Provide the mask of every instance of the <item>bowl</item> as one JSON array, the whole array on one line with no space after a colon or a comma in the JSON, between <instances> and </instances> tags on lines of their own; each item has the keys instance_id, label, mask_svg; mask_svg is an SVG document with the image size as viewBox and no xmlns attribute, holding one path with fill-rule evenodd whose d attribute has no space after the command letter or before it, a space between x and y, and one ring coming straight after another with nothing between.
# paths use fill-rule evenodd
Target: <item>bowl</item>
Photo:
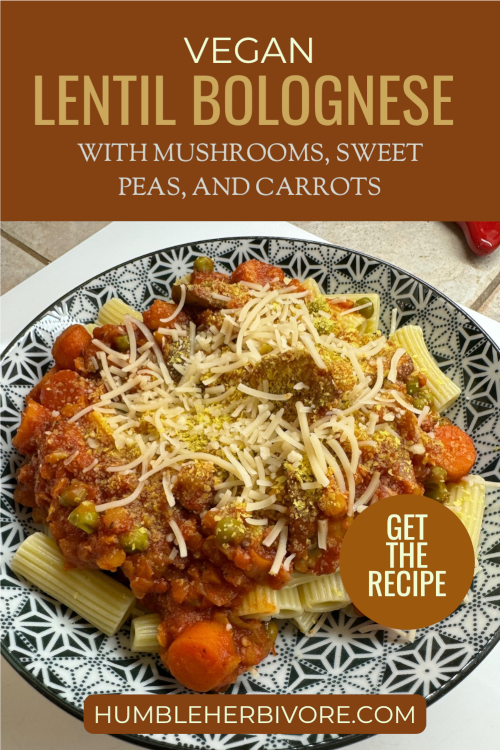
<instances>
[{"instance_id":1,"label":"bowl","mask_svg":"<svg viewBox=\"0 0 500 750\"><path fill-rule=\"evenodd\" d=\"M39 315L9 346L2 357L2 591L2 651L7 660L31 685L68 712L82 719L84 698L90 693L189 693L164 668L158 655L131 653L128 628L108 638L63 605L14 575L9 565L13 554L25 537L35 530L30 509L14 504L15 473L22 460L12 447L12 438L19 423L25 397L51 365L51 347L58 334L72 322L93 322L100 307L109 299L117 296L141 311L151 305L157 295L168 298L173 281L187 273L197 255L207 255L215 259L216 270L231 272L239 263L254 258L281 266L290 277L313 277L327 294L377 292L381 300L381 330L389 332L392 310L397 308L397 325L415 324L422 327L428 347L444 372L463 389L447 415L473 437L479 454L474 472L491 481L500 479L500 351L479 326L460 308L435 289L400 268L356 251L317 242L263 237L237 237L183 245L144 255L115 267L77 286ZM484 658L500 638L500 491L488 492L479 553L479 568L467 600L452 615L435 625L417 632L414 643L388 632L361 633L357 630L365 618L350 617L342 611L331 613L318 633L309 638L287 623L282 624L277 642L277 656L267 658L259 667L259 676L242 675L229 693L419 693L431 703L450 690ZM283 750L293 747L333 748L352 743L363 736L309 735L167 735L120 735L124 739L144 747L253 750Z\"/></svg>"}]
</instances>

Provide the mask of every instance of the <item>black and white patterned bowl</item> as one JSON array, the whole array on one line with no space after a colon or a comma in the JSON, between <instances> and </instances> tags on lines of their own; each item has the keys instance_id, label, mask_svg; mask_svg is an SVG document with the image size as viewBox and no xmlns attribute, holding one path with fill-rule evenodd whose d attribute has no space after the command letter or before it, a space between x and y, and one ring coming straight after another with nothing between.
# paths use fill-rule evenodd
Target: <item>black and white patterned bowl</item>
<instances>
[{"instance_id":1,"label":"black and white patterned bowl","mask_svg":"<svg viewBox=\"0 0 500 750\"><path fill-rule=\"evenodd\" d=\"M398 308L398 326L410 323L422 326L430 349L445 373L462 387L462 395L449 412L449 417L473 436L479 454L475 472L490 480L500 480L500 352L487 336L457 305L423 282L393 266L358 252L320 243L258 237L226 239L186 245L142 256L89 280L60 299L28 326L7 349L2 359L2 528L1 579L2 649L6 658L23 677L60 707L81 718L84 698L91 693L188 693L164 669L158 656L130 652L128 631L124 629L109 639L67 608L15 576L9 564L17 547L34 528L29 510L13 504L14 476L21 459L12 447L11 438L18 425L25 396L51 365L51 345L58 334L72 322L93 322L101 305L114 296L141 310L149 307L156 296L168 296L171 284L190 269L197 254L213 256L218 270L231 271L241 262L255 257L279 265L289 274L303 279L311 275L327 293L378 292L381 298L381 328L388 333L392 308ZM413 645L385 632L362 634L356 631L361 619L334 612L317 635L307 638L285 623L278 637L278 655L259 666L260 677L244 676L230 689L234 693L419 693L432 702L462 680L486 655L500 638L500 493L489 493L480 546L480 572L476 575L467 603L439 624L418 632ZM201 749L286 750L296 746L330 748L348 744L361 736L338 737L334 735L270 736L197 735L136 735L123 737L145 747L187 747Z\"/></svg>"}]
</instances>

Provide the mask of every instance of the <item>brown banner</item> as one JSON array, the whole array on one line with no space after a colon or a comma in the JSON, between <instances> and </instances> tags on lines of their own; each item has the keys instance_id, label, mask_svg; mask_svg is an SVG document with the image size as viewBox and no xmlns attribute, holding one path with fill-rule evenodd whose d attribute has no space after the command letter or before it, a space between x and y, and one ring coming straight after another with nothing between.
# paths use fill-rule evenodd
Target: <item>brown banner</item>
<instances>
[{"instance_id":1,"label":"brown banner","mask_svg":"<svg viewBox=\"0 0 500 750\"><path fill-rule=\"evenodd\" d=\"M366 617L387 627L406 630L420 629L442 621L462 603L472 583L475 565L474 549L468 532L463 523L451 509L429 498L415 495L398 495L384 498L365 510L347 532L341 547L340 562L343 583L351 600Z\"/></svg>"},{"instance_id":2,"label":"brown banner","mask_svg":"<svg viewBox=\"0 0 500 750\"><path fill-rule=\"evenodd\" d=\"M193 733L270 734L418 734L426 728L426 702L422 696L412 695L204 695L91 695L84 701L84 727L91 734Z\"/></svg>"},{"instance_id":3,"label":"brown banner","mask_svg":"<svg viewBox=\"0 0 500 750\"><path fill-rule=\"evenodd\" d=\"M498 218L499 123L500 119L499 66L493 30L500 26L500 5L488 2L236 2L4 2L2 7L3 215L5 219L223 219L399 219L484 220ZM19 51L19 28L22 32L22 55Z\"/></svg>"}]
</instances>

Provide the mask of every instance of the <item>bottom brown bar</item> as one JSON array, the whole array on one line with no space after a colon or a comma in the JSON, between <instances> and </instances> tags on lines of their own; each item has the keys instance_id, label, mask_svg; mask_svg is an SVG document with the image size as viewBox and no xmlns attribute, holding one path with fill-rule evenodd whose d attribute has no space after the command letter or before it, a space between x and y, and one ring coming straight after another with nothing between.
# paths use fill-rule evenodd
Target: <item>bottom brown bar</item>
<instances>
[{"instance_id":1,"label":"bottom brown bar","mask_svg":"<svg viewBox=\"0 0 500 750\"><path fill-rule=\"evenodd\" d=\"M87 732L94 734L186 734L191 733L266 734L270 732L283 734L414 734L422 732L426 725L426 702L422 696L414 695L226 695L92 695L86 698L84 705L84 725Z\"/></svg>"}]
</instances>

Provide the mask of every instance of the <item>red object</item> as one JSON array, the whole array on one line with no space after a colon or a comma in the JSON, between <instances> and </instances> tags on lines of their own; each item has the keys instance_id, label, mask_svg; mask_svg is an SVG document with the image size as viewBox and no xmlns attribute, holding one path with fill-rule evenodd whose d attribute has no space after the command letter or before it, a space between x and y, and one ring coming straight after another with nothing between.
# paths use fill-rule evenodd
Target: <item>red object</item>
<instances>
[{"instance_id":1,"label":"red object","mask_svg":"<svg viewBox=\"0 0 500 750\"><path fill-rule=\"evenodd\" d=\"M500 222L455 222L462 228L470 248L477 255L488 255L500 246Z\"/></svg>"}]
</instances>

